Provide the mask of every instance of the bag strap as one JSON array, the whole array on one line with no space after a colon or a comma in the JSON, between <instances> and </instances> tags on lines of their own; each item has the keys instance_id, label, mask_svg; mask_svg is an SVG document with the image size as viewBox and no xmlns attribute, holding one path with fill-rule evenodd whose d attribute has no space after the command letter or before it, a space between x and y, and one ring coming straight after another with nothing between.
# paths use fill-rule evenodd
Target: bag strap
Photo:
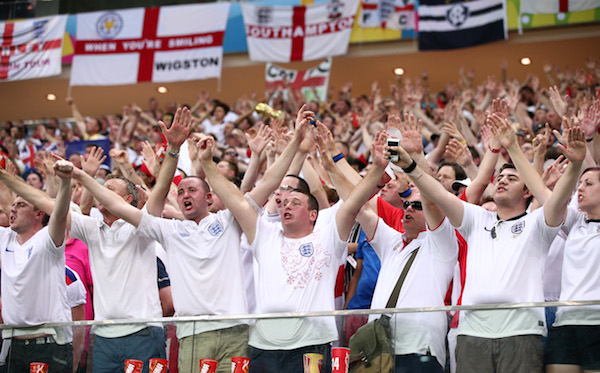
<instances>
[{"instance_id":1,"label":"bag strap","mask_svg":"<svg viewBox=\"0 0 600 373\"><path fill-rule=\"evenodd\" d=\"M395 308L399 295L401 288L409 270L413 263L415 259L416 255L420 248L420 247L412 252L410 257L403 270L397 282L387 303L385 308Z\"/></svg>"}]
</instances>

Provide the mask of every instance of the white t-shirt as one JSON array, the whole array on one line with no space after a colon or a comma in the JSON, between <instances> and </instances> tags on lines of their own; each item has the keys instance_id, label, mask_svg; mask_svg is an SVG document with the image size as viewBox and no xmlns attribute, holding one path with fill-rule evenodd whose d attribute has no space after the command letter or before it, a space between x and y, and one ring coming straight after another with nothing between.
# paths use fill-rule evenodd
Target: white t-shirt
<instances>
[{"instance_id":1,"label":"white t-shirt","mask_svg":"<svg viewBox=\"0 0 600 373\"><path fill-rule=\"evenodd\" d=\"M498 220L497 214L463 201L464 213L462 224L458 229L468 243L466 270L466 278L462 296L462 305L471 305L497 303L544 302L543 281L544 262L550 246L561 227L550 227L546 224L542 208L507 222ZM500 338L519 335L534 334L546 335L544 310L539 307L530 309L475 311L461 311L458 334L487 338ZM496 238L492 238L492 230L494 230Z\"/></svg>"},{"instance_id":2,"label":"white t-shirt","mask_svg":"<svg viewBox=\"0 0 600 373\"><path fill-rule=\"evenodd\" d=\"M381 266L371 305L371 309L384 309L401 274L413 252L420 248L402 286L395 308L401 308L444 306L444 299L453 274L458 255L458 245L454 227L445 218L440 226L433 231L422 232L406 246L404 241L405 235L386 225L380 217L373 239L369 242L381 260ZM404 313L394 314L391 320L391 327L394 338L395 355L417 354L426 354L429 350L437 359L442 367L445 363L445 339L447 331L447 317L445 312L422 312L418 313ZM380 315L370 315L370 321L380 317Z\"/></svg>"},{"instance_id":3,"label":"white t-shirt","mask_svg":"<svg viewBox=\"0 0 600 373\"><path fill-rule=\"evenodd\" d=\"M8 228L0 227L0 240L2 269L1 274L2 316L5 324L10 326L27 328L25 329L3 330L3 338L22 335L30 335L44 333L53 335L58 344L64 344L72 341L72 334L69 327L43 328L35 328L35 326L52 322L66 322L71 321L71 311L67 303L66 292L64 243L56 248L46 227L38 231L27 241L21 245L17 241L17 233Z\"/></svg>"},{"instance_id":4,"label":"white t-shirt","mask_svg":"<svg viewBox=\"0 0 600 373\"><path fill-rule=\"evenodd\" d=\"M70 308L76 307L82 305L86 304L86 297L87 293L84 285L76 271L72 270L70 267L66 266L66 280L67 288L66 286L67 303Z\"/></svg>"},{"instance_id":5,"label":"white t-shirt","mask_svg":"<svg viewBox=\"0 0 600 373\"><path fill-rule=\"evenodd\" d=\"M600 299L600 221L587 221L584 214L569 207L563 228L568 234L565 245L561 288L560 301L577 301L596 300ZM584 307L558 307L554 326L573 325L600 325L600 306L586 306Z\"/></svg>"},{"instance_id":6,"label":"white t-shirt","mask_svg":"<svg viewBox=\"0 0 600 373\"><path fill-rule=\"evenodd\" d=\"M296 239L285 238L280 223L269 223L266 219L258 218L255 239L250 248L253 252L258 264L258 274L256 281L257 313L334 311L334 289L339 262L345 251L346 243L339 238L335 219L331 219L327 224L318 224L312 233L302 238ZM250 333L250 346L267 350L289 350L311 345L323 344L337 340L338 336L334 317L303 318L258 320Z\"/></svg>"},{"instance_id":7,"label":"white t-shirt","mask_svg":"<svg viewBox=\"0 0 600 373\"><path fill-rule=\"evenodd\" d=\"M76 213L71 213L71 236L81 240L88 246L91 271L94 285L94 295L93 300L95 320L134 319L142 319L162 317L162 310L159 297L157 281L157 266L154 242L150 239L137 236L135 227L121 219L117 220L110 227L100 219L93 218ZM108 338L125 336L136 332L146 327L145 324L127 325L94 326L94 331L97 335Z\"/></svg>"},{"instance_id":8,"label":"white t-shirt","mask_svg":"<svg viewBox=\"0 0 600 373\"><path fill-rule=\"evenodd\" d=\"M158 241L165 249L169 256L171 288L176 316L247 314L248 310L244 288L240 244L241 229L229 210L223 210L214 214L210 214L197 224L190 220L172 220L155 217L145 213L136 233L140 236ZM178 338L213 330L222 329L247 322L240 320L230 321L206 322L189 323L178 324L177 331Z\"/></svg>"}]
</instances>

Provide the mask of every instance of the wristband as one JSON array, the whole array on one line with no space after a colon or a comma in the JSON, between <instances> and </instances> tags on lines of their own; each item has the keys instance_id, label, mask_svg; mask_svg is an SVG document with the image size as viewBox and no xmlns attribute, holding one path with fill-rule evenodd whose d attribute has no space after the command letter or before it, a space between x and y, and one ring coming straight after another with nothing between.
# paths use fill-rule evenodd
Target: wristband
<instances>
[{"instance_id":1,"label":"wristband","mask_svg":"<svg viewBox=\"0 0 600 373\"><path fill-rule=\"evenodd\" d=\"M333 161L336 162L337 162L345 157L344 156L342 153L339 154L333 157Z\"/></svg>"},{"instance_id":2,"label":"wristband","mask_svg":"<svg viewBox=\"0 0 600 373\"><path fill-rule=\"evenodd\" d=\"M592 142L593 140L593 136L592 138L586 139L586 142Z\"/></svg>"},{"instance_id":3,"label":"wristband","mask_svg":"<svg viewBox=\"0 0 600 373\"><path fill-rule=\"evenodd\" d=\"M399 192L400 197L405 198L406 198L412 194L412 189L409 187L406 191L401 193Z\"/></svg>"},{"instance_id":4,"label":"wristband","mask_svg":"<svg viewBox=\"0 0 600 373\"><path fill-rule=\"evenodd\" d=\"M412 160L412 162L407 168L403 168L404 172L408 174L409 173L413 171L417 166L417 165L416 161Z\"/></svg>"},{"instance_id":5,"label":"wristband","mask_svg":"<svg viewBox=\"0 0 600 373\"><path fill-rule=\"evenodd\" d=\"M500 148L496 149L494 149L490 148L490 150L491 152L496 154L500 152Z\"/></svg>"},{"instance_id":6,"label":"wristband","mask_svg":"<svg viewBox=\"0 0 600 373\"><path fill-rule=\"evenodd\" d=\"M172 157L174 158L178 158L179 157L179 153L175 153L169 150L167 150L167 154Z\"/></svg>"}]
</instances>

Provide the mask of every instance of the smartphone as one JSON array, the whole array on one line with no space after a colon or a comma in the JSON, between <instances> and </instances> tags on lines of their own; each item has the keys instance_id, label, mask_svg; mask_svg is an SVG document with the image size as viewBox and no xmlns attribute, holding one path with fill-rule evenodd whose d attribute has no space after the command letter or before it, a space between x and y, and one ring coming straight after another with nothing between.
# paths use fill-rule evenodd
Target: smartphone
<instances>
[{"instance_id":1,"label":"smartphone","mask_svg":"<svg viewBox=\"0 0 600 373\"><path fill-rule=\"evenodd\" d=\"M390 155L388 156L388 160L392 162L398 162L399 160L399 155L397 151L390 151ZM389 138L388 137L387 142L388 147L395 147L399 146L399 142L400 140L396 138Z\"/></svg>"}]
</instances>

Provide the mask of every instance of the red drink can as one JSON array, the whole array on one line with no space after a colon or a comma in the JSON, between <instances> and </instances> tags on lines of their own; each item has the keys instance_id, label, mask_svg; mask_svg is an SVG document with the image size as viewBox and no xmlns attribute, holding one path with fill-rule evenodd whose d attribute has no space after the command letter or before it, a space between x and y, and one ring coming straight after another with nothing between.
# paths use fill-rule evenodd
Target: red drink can
<instances>
[{"instance_id":1,"label":"red drink can","mask_svg":"<svg viewBox=\"0 0 600 373\"><path fill-rule=\"evenodd\" d=\"M141 373L144 364L143 361L132 359L126 359L125 362L125 373Z\"/></svg>"},{"instance_id":2,"label":"red drink can","mask_svg":"<svg viewBox=\"0 0 600 373\"><path fill-rule=\"evenodd\" d=\"M336 348L332 348L332 373L348 373L349 369L349 358L350 348L338 347Z\"/></svg>"},{"instance_id":3,"label":"red drink can","mask_svg":"<svg viewBox=\"0 0 600 373\"><path fill-rule=\"evenodd\" d=\"M303 355L304 373L321 373L321 369L323 360L323 355L316 353L308 353Z\"/></svg>"},{"instance_id":4,"label":"red drink can","mask_svg":"<svg viewBox=\"0 0 600 373\"><path fill-rule=\"evenodd\" d=\"M232 360L231 367L232 365L231 372L232 373L248 373L249 371L249 367L250 359L246 357L232 357L231 362Z\"/></svg>"},{"instance_id":5,"label":"red drink can","mask_svg":"<svg viewBox=\"0 0 600 373\"><path fill-rule=\"evenodd\" d=\"M213 359L200 359L199 363L200 365L200 373L215 373L218 365L218 361Z\"/></svg>"},{"instance_id":6,"label":"red drink can","mask_svg":"<svg viewBox=\"0 0 600 373\"><path fill-rule=\"evenodd\" d=\"M152 373L165 373L167 372L168 362L166 359L158 358L151 358L149 361L149 372Z\"/></svg>"},{"instance_id":7,"label":"red drink can","mask_svg":"<svg viewBox=\"0 0 600 373\"><path fill-rule=\"evenodd\" d=\"M49 364L48 363L40 362L31 362L30 365L30 373L47 373L49 368Z\"/></svg>"}]
</instances>

